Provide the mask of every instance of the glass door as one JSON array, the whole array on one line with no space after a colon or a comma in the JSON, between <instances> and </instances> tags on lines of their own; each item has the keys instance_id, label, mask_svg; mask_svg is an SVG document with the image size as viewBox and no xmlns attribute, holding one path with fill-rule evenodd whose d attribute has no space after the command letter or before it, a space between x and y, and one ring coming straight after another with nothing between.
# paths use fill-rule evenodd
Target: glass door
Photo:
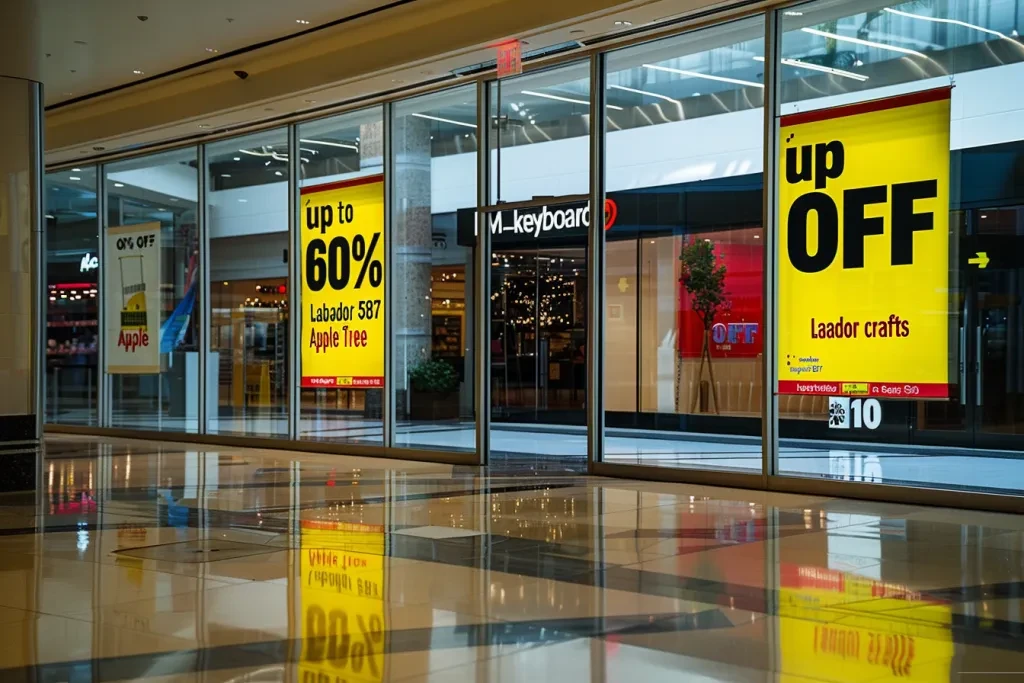
<instances>
[{"instance_id":1,"label":"glass door","mask_svg":"<svg viewBox=\"0 0 1024 683\"><path fill-rule=\"evenodd\" d=\"M587 300L585 244L555 248L494 248L491 265L491 384L492 454L505 454L566 456L575 459L586 456L586 420L584 411L586 391L585 353Z\"/></svg>"},{"instance_id":2,"label":"glass door","mask_svg":"<svg viewBox=\"0 0 1024 683\"><path fill-rule=\"evenodd\" d=\"M974 357L968 368L968 392L975 447L1024 451L1024 261L1020 257L1024 243L1024 210L1020 206L996 209L979 209L971 212L977 238L967 257L972 261L968 270L971 281L972 312L967 344Z\"/></svg>"}]
</instances>

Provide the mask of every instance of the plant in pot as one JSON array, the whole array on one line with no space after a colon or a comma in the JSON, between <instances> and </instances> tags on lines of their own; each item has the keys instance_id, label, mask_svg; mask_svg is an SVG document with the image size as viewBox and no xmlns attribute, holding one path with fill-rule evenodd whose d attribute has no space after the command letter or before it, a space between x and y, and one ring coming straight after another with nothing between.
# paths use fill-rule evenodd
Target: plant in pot
<instances>
[{"instance_id":1,"label":"plant in pot","mask_svg":"<svg viewBox=\"0 0 1024 683\"><path fill-rule=\"evenodd\" d=\"M459 415L458 375L450 364L442 360L427 359L418 363L409 370L410 398L409 413L412 421L431 421L457 419Z\"/></svg>"},{"instance_id":2,"label":"plant in pot","mask_svg":"<svg viewBox=\"0 0 1024 683\"><path fill-rule=\"evenodd\" d=\"M716 414L719 413L719 403L710 352L711 331L717 314L727 305L725 289L726 266L716 257L714 242L704 239L692 239L684 243L680 255L681 269L680 282L690 298L690 304L703 326L703 338L700 362L696 377L698 389L693 395L690 412L696 412L705 366L708 372L710 388ZM677 355L676 405L678 409L682 369L682 357L680 348Z\"/></svg>"}]
</instances>

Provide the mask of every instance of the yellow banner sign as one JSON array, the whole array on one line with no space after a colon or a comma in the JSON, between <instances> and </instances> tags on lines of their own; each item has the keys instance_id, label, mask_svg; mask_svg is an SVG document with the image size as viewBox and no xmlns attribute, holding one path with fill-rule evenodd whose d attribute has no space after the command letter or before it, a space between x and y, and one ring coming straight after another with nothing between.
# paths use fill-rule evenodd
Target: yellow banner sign
<instances>
[{"instance_id":1,"label":"yellow banner sign","mask_svg":"<svg viewBox=\"0 0 1024 683\"><path fill-rule=\"evenodd\" d=\"M343 387L350 388L380 388L384 381L384 195L382 174L357 179L302 188L300 213L302 217L300 270L302 274L301 339L302 356L301 386L305 388Z\"/></svg>"},{"instance_id":2,"label":"yellow banner sign","mask_svg":"<svg viewBox=\"0 0 1024 683\"><path fill-rule=\"evenodd\" d=\"M950 309L948 288L949 258L949 168L950 88L944 88L782 117L779 192L780 235L778 391L782 394L869 395L885 398L937 398L949 396Z\"/></svg>"},{"instance_id":3,"label":"yellow banner sign","mask_svg":"<svg viewBox=\"0 0 1024 683\"><path fill-rule=\"evenodd\" d=\"M302 653L299 664L299 682L304 683L378 683L384 679L386 635L384 540L383 528L369 525L309 523L304 521L301 534L300 587L302 615L301 620Z\"/></svg>"}]
</instances>

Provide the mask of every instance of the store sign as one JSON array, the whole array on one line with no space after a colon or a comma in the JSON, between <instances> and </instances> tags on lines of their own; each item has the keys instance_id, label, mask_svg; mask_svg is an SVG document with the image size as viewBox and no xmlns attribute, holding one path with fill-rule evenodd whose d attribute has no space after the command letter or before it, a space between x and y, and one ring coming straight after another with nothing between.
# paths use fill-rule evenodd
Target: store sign
<instances>
[{"instance_id":1,"label":"store sign","mask_svg":"<svg viewBox=\"0 0 1024 683\"><path fill-rule=\"evenodd\" d=\"M352 683L375 683L384 680L387 621L385 598L384 530L382 526L307 520L302 522L300 570L301 619L300 624L302 650L298 666L298 681L348 681Z\"/></svg>"},{"instance_id":2,"label":"store sign","mask_svg":"<svg viewBox=\"0 0 1024 683\"><path fill-rule=\"evenodd\" d=\"M782 153L780 171L779 394L866 395L889 398L940 398L949 396L949 160L950 88L943 88L880 100L786 116L781 120Z\"/></svg>"},{"instance_id":3,"label":"store sign","mask_svg":"<svg viewBox=\"0 0 1024 683\"><path fill-rule=\"evenodd\" d=\"M803 565L781 564L778 616L781 658L780 681L835 680L836 671L842 671L843 681L932 681L949 680L954 650L951 631L952 615L949 603L927 597L901 584L879 581L831 569ZM879 618L879 614L900 614L900 619Z\"/></svg>"},{"instance_id":4,"label":"store sign","mask_svg":"<svg viewBox=\"0 0 1024 683\"><path fill-rule=\"evenodd\" d=\"M341 387L352 388L381 388L384 383L384 207L383 176L377 175L353 180L302 188L300 209L302 220L300 266L302 277L301 339L302 359L301 386L305 388Z\"/></svg>"},{"instance_id":5,"label":"store sign","mask_svg":"<svg viewBox=\"0 0 1024 683\"><path fill-rule=\"evenodd\" d=\"M588 200L562 203L553 202L548 205L492 211L485 214L485 221L491 235L492 245L496 247L523 246L538 241L548 243L563 240L586 240L590 224L590 205ZM474 246L476 239L476 212L472 210L460 210L458 216L458 239L461 246ZM608 197L605 201L604 216L605 231L614 225L618 212L617 204Z\"/></svg>"},{"instance_id":6,"label":"store sign","mask_svg":"<svg viewBox=\"0 0 1024 683\"><path fill-rule=\"evenodd\" d=\"M83 273L98 269L99 265L98 257L92 255L88 251L82 258L80 262L80 272Z\"/></svg>"},{"instance_id":7,"label":"store sign","mask_svg":"<svg viewBox=\"0 0 1024 683\"><path fill-rule=\"evenodd\" d=\"M109 228L106 232L103 299L105 308L106 326L103 342L107 361L107 372L114 374L156 374L160 372L161 274L160 223L154 223Z\"/></svg>"}]
</instances>

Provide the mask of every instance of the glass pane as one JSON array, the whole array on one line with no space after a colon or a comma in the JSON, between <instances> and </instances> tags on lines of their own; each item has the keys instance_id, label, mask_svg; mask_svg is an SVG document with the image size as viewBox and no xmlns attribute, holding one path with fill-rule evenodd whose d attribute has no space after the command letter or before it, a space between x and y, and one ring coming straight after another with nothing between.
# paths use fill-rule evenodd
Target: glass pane
<instances>
[{"instance_id":1,"label":"glass pane","mask_svg":"<svg viewBox=\"0 0 1024 683\"><path fill-rule=\"evenodd\" d=\"M45 178L46 228L46 269L48 296L46 326L45 420L49 423L94 425L98 423L98 375L99 240L96 168L91 166L47 174Z\"/></svg>"},{"instance_id":2,"label":"glass pane","mask_svg":"<svg viewBox=\"0 0 1024 683\"><path fill-rule=\"evenodd\" d=\"M351 182L383 174L383 144L384 126L381 107L376 107L298 126L301 158L300 184L303 194L328 192L331 187L342 188L342 195L332 196L338 203L338 221L344 220L344 207L353 205L348 197L351 190L359 192L368 186ZM350 367L329 367L338 377L328 378L334 386L301 388L299 436L304 439L373 444L383 444L383 389L357 386L365 378L355 376L360 370ZM346 239L345 247L351 244L350 259L338 255L343 252L332 249L336 270L330 274L332 288L340 290L341 279L354 286L368 275L372 284L378 276L383 277L383 270L350 271L348 280L340 260L351 266L353 259L359 260L352 240ZM311 327L300 331L300 351L310 348ZM385 254L386 245L374 246L372 241L362 247L374 254ZM382 331L379 341L371 346L383 367ZM327 246L335 244L328 234L325 247L323 276L327 277ZM305 197L300 206L300 226L305 225L307 207ZM325 381L324 374L304 367L302 375L317 375L316 379ZM383 313L374 311L374 319L383 330ZM379 226L383 231L383 207L380 206ZM378 383L379 375L371 383Z\"/></svg>"},{"instance_id":3,"label":"glass pane","mask_svg":"<svg viewBox=\"0 0 1024 683\"><path fill-rule=\"evenodd\" d=\"M126 253L116 266L112 263L105 270L108 287L120 287L119 299L123 299L123 307L109 319L104 342L108 351L108 367L112 375L112 426L173 431L198 432L198 398L201 391L198 360L198 283L199 253L197 220L198 176L196 148L190 148L108 164L103 168L107 204L106 229L145 224L154 224L158 249L155 266L151 268ZM143 310L148 310L148 302L157 302L159 309L159 329L148 329L148 314L144 317L149 343L158 344L159 373L123 372L114 368L114 355L109 351L118 345L112 334L138 335L140 328L132 323L139 307L133 295L139 291L145 292ZM113 258L116 250L108 248L109 257ZM120 332L113 331L119 318ZM114 244L108 235L107 246ZM152 233L139 233L148 238Z\"/></svg>"},{"instance_id":4,"label":"glass pane","mask_svg":"<svg viewBox=\"0 0 1024 683\"><path fill-rule=\"evenodd\" d=\"M850 363L897 363L886 375L845 378L864 382L869 395L860 396L855 382L836 392L785 391L786 367L780 367L780 473L823 478L1005 492L1024 490L1024 470L1017 455L1024 451L1024 305L1024 249L1024 197L1019 173L1024 163L1024 108L1016 84L1024 79L1024 48L1018 35L1024 7L1012 0L883 3L826 1L796 6L782 13L781 115L802 114L782 120L784 140L788 123L848 115L825 108L876 101L852 111L876 112L881 101L900 114L872 127L872 140L883 140L892 158L869 158L875 183L892 197L862 212L867 221L877 220L881 232L865 231L862 262L854 299L843 304L846 323L862 323L863 334L832 342L837 346L857 338L843 358ZM897 262L890 246L897 224L894 214L898 183L931 178L937 193L915 201L913 212L926 216L938 232L914 232L910 261ZM928 119L906 94L940 92L942 109ZM798 288L779 286L779 311L794 311ZM904 288L888 285L901 265L917 273ZM801 372L805 371L803 353L819 359L823 342L812 342L797 356ZM848 200L844 200L842 267L848 259ZM846 143L844 169L858 168L858 148ZM847 177L830 180L828 186L849 193ZM916 379L915 371L934 366L933 379ZM888 334L890 314L907 327ZM926 154L937 154L940 163L914 163ZM888 332L870 343L868 331L883 327ZM887 307L884 315L868 316L872 309L880 301ZM803 197L796 183L792 181L781 190ZM906 296L917 283L925 283L922 295ZM830 276L840 259L835 259L822 272ZM857 125L851 117L842 124L850 130ZM916 144L921 152L901 152ZM949 101L944 90L954 84Z\"/></svg>"},{"instance_id":5,"label":"glass pane","mask_svg":"<svg viewBox=\"0 0 1024 683\"><path fill-rule=\"evenodd\" d=\"M584 194L589 192L589 106L590 95L589 62L577 62L568 66L497 81L490 88L491 126L498 133L490 135L491 197L493 203L529 200L534 198Z\"/></svg>"},{"instance_id":6,"label":"glass pane","mask_svg":"<svg viewBox=\"0 0 1024 683\"><path fill-rule=\"evenodd\" d=\"M586 248L590 213L586 201L569 200L565 197L589 192L589 63L584 62L502 81L491 86L492 125L498 128L491 154L492 199L505 203L551 196L550 202L527 208L492 213L486 217L492 235L490 352L491 364L492 456L540 456L550 462L566 459L579 465L587 454L585 403L586 393L585 348L587 329ZM520 230L523 217L543 223L544 215L550 217L550 229ZM471 213L465 232L473 234Z\"/></svg>"},{"instance_id":7,"label":"glass pane","mask_svg":"<svg viewBox=\"0 0 1024 683\"><path fill-rule=\"evenodd\" d=\"M394 171L393 252L395 296L390 313L393 317L396 406L396 445L441 450L475 451L473 359L473 247L459 240L457 215L460 209L475 212L477 185L476 87L468 86L395 104L392 143Z\"/></svg>"},{"instance_id":8,"label":"glass pane","mask_svg":"<svg viewBox=\"0 0 1024 683\"><path fill-rule=\"evenodd\" d=\"M606 445L604 459L609 462L712 469L761 471L762 352L763 216L762 145L764 126L763 18L756 17L611 53L607 62L606 282L605 364Z\"/></svg>"},{"instance_id":9,"label":"glass pane","mask_svg":"<svg viewBox=\"0 0 1024 683\"><path fill-rule=\"evenodd\" d=\"M207 432L216 433L287 436L288 336L288 167L287 130L279 130L217 143L207 146L207 213L208 217L211 321L208 364Z\"/></svg>"}]
</instances>

